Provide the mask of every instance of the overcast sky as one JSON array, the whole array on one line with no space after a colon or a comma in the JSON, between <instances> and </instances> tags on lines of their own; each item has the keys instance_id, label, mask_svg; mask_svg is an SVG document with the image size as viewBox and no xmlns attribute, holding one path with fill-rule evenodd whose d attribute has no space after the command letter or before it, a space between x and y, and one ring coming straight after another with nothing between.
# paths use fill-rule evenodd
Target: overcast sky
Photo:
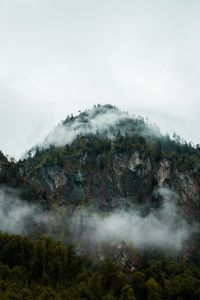
<instances>
[{"instance_id":1,"label":"overcast sky","mask_svg":"<svg viewBox=\"0 0 200 300\"><path fill-rule=\"evenodd\" d=\"M27 149L42 139L52 128L57 123L67 115L90 107L96 103L109 103L114 104L125 110L148 117L159 125L162 131L171 133L175 131L189 141L200 143L200 137L199 133L200 123L199 113L200 107L200 0L194 0L86 0L0 0L0 149L8 154L17 158Z\"/></svg>"}]
</instances>

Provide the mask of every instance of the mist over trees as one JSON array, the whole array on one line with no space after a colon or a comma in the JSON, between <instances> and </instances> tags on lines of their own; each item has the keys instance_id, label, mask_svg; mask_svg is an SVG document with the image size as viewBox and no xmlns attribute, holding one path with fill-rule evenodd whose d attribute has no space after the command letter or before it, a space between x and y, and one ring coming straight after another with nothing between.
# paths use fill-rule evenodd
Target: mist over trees
<instances>
[{"instance_id":1,"label":"mist over trees","mask_svg":"<svg viewBox=\"0 0 200 300\"><path fill-rule=\"evenodd\" d=\"M0 151L0 231L0 295L0 299L9 300L55 299L122 300L155 300L159 299L174 300L196 300L200 298L200 277L199 228L200 146L183 141L177 134L163 136L156 125L140 117L131 116L110 105L97 105L93 109L81 112L76 116L70 115L52 131L44 142L29 150L25 157L17 162L8 158ZM160 182L159 176L164 177Z\"/></svg>"}]
</instances>

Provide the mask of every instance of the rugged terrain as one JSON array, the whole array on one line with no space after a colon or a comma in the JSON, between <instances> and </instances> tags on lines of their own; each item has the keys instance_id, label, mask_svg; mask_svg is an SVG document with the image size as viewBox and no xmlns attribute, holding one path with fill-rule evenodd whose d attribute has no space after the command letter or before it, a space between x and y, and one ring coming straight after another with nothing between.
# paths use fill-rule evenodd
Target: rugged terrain
<instances>
[{"instance_id":1,"label":"rugged terrain","mask_svg":"<svg viewBox=\"0 0 200 300\"><path fill-rule=\"evenodd\" d=\"M1 230L21 235L10 235L0 232L0 298L5 299L99 299L110 300L183 299L199 299L200 273L199 231L200 213L200 146L188 143L175 134L171 137L162 135L157 126L140 117L131 116L110 105L97 105L93 109L81 112L76 116L70 115L56 127L41 144L34 147L27 152L23 159L17 162L0 153L0 220ZM46 236L47 234L65 243L57 242ZM70 246L75 245L76 254ZM110 255L114 261L105 258Z\"/></svg>"},{"instance_id":2,"label":"rugged terrain","mask_svg":"<svg viewBox=\"0 0 200 300\"><path fill-rule=\"evenodd\" d=\"M64 135L58 146L57 141L50 135L53 144L38 146L29 152L29 157L17 163L17 167L23 180L40 191L40 201L47 201L41 196L48 194L50 198L48 205L56 205L61 206L69 204L76 205L89 205L100 210L110 210L121 207L129 207L136 203L141 205L152 206L157 205L159 200L155 192L159 187L169 188L177 194L178 200L186 214L199 220L200 202L200 148L181 141L178 136L171 137L161 135L157 128L142 119L125 115L116 108L108 105L96 107L91 111L82 113L75 117L68 117L60 126L66 128L66 145ZM69 130L74 130L74 139L69 143L67 138ZM108 124L101 124L103 117L112 119ZM82 126L86 126L85 131L76 130ZM92 124L98 129L91 128ZM96 123L91 123L92 118Z\"/></svg>"}]
</instances>

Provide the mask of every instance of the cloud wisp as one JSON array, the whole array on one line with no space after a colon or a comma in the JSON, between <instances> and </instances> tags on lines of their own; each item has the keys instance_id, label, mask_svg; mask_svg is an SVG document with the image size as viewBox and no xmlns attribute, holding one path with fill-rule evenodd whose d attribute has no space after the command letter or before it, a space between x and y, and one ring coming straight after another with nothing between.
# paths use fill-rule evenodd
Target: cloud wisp
<instances>
[{"instance_id":1,"label":"cloud wisp","mask_svg":"<svg viewBox=\"0 0 200 300\"><path fill-rule=\"evenodd\" d=\"M42 209L41 205L32 204L27 202L20 199L20 194L18 190L7 188L1 188L0 191L0 231L7 232L12 234L16 234L27 235L34 233L38 229L42 230L47 233L52 234L53 224L56 226L56 220L55 213L51 212L47 212Z\"/></svg>"},{"instance_id":2,"label":"cloud wisp","mask_svg":"<svg viewBox=\"0 0 200 300\"><path fill-rule=\"evenodd\" d=\"M38 228L43 228L44 232L47 234L59 237L64 234L64 240L73 243L77 248L85 250L85 245L92 249L97 246L100 247L105 243L112 245L117 245L123 242L130 244L139 249L157 248L164 250L179 250L192 233L196 231L197 226L189 224L182 215L180 210L177 205L177 195L169 189L160 188L156 192L162 199L162 203L160 207L156 209L151 209L149 213L145 215L142 212L141 208L137 208L126 211L122 210L115 211L105 214L98 212L91 212L91 210L84 208L72 210L69 208L63 209L59 212L50 211L46 212L39 207L20 200L17 194L14 190L1 190L0 195L0 230L11 233L27 235Z\"/></svg>"},{"instance_id":3,"label":"cloud wisp","mask_svg":"<svg viewBox=\"0 0 200 300\"><path fill-rule=\"evenodd\" d=\"M108 138L113 139L118 129L119 129L122 135L128 134L132 134L134 130L138 130L136 123L133 126L132 122L136 122L143 121L142 117L137 117L134 115L129 115L129 114L109 105L105 105L98 107L98 106L86 111L75 117L68 117L67 121L65 121L55 127L53 131L51 131L42 144L42 147L46 148L52 145L57 147L72 143L77 137L81 135L97 134L102 134ZM147 119L144 129L140 128L140 133L145 136L146 135L160 135L160 132L158 128L155 124L151 124Z\"/></svg>"},{"instance_id":4,"label":"cloud wisp","mask_svg":"<svg viewBox=\"0 0 200 300\"><path fill-rule=\"evenodd\" d=\"M103 216L99 214L91 214L83 210L75 214L72 219L72 228L76 223L76 228L81 227L81 239L91 239L91 242L99 244L106 242L116 244L122 242L134 245L138 248L143 249L151 247L156 247L162 249L180 249L185 241L189 238L190 234L196 230L196 225L190 225L182 215L180 210L177 205L177 195L173 192L171 190L162 188L156 191L157 194L162 197L162 205L156 209L151 209L147 215L143 215L141 208L137 208L126 211L122 210L112 212Z\"/></svg>"}]
</instances>

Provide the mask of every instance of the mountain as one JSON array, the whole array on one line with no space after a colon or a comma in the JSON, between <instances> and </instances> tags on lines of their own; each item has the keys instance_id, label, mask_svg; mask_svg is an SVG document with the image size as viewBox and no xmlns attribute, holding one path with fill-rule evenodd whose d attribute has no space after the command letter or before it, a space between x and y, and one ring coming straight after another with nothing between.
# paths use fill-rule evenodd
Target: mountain
<instances>
[{"instance_id":1,"label":"mountain","mask_svg":"<svg viewBox=\"0 0 200 300\"><path fill-rule=\"evenodd\" d=\"M200 213L200 146L191 144L181 140L179 136L162 135L158 127L141 117L133 116L111 105L98 105L75 116L69 116L52 130L43 142L29 150L24 158L17 162L10 160L0 151L0 231L0 295L0 299L55 299L122 300L177 299L198 300L200 296L200 237L199 233Z\"/></svg>"},{"instance_id":2,"label":"mountain","mask_svg":"<svg viewBox=\"0 0 200 300\"><path fill-rule=\"evenodd\" d=\"M54 205L60 206L67 205L89 205L96 209L105 211L123 207L130 207L135 204L139 204L147 206L156 206L160 202L156 193L157 188L168 188L174 191L183 210L187 215L199 221L200 185L200 147L183 142L176 134L173 138L162 135L156 126L140 117L131 116L110 105L102 105L76 115L68 117L51 132L42 145L31 149L27 158L18 162L17 166L23 179L39 190L49 195L50 199L49 206Z\"/></svg>"}]
</instances>

